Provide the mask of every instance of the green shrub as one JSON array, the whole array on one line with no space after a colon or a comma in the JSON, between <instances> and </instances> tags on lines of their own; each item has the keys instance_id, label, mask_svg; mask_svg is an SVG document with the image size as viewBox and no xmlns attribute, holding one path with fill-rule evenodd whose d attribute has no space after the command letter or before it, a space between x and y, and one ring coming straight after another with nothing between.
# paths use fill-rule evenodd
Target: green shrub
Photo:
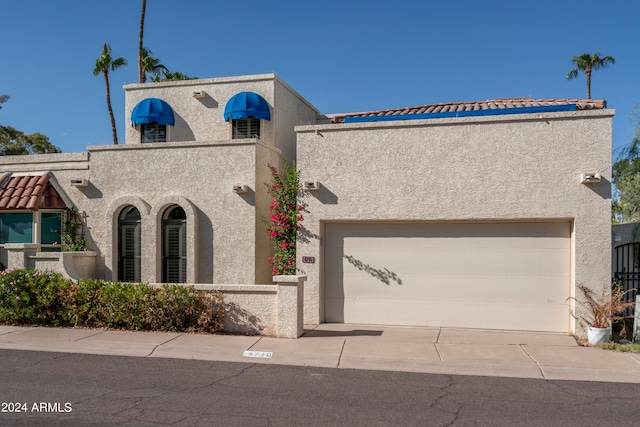
<instances>
[{"instance_id":1,"label":"green shrub","mask_svg":"<svg viewBox=\"0 0 640 427\"><path fill-rule=\"evenodd\" d=\"M47 271L15 270L0 271L0 320L12 324L55 324L59 323L58 312L60 308L59 292L69 287L72 283L65 279L61 274Z\"/></svg>"},{"instance_id":2,"label":"green shrub","mask_svg":"<svg viewBox=\"0 0 640 427\"><path fill-rule=\"evenodd\" d=\"M214 333L223 330L224 312L222 294L217 291L205 291L178 285L166 285L162 287L153 287L147 284L108 282L92 279L82 279L76 283L63 278L60 274L46 271L13 270L0 272L0 323L15 324L37 324L62 326L102 327L118 329Z\"/></svg>"},{"instance_id":3,"label":"green shrub","mask_svg":"<svg viewBox=\"0 0 640 427\"><path fill-rule=\"evenodd\" d=\"M105 281L92 279L82 279L76 283L71 284L68 288L60 290L59 295L61 302L61 307L59 311L59 317L64 325L77 326L100 327L107 326L100 321L99 308L98 304L101 291L105 285Z\"/></svg>"}]
</instances>

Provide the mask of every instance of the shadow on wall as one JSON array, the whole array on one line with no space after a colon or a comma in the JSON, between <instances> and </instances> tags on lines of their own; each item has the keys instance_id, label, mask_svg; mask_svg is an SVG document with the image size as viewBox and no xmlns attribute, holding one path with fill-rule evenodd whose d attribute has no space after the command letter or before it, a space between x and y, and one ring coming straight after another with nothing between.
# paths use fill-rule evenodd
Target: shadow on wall
<instances>
[{"instance_id":1,"label":"shadow on wall","mask_svg":"<svg viewBox=\"0 0 640 427\"><path fill-rule=\"evenodd\" d=\"M93 183L89 182L88 186L84 187L77 187L77 188L83 195L89 199L99 199L103 197L103 194Z\"/></svg>"},{"instance_id":2,"label":"shadow on wall","mask_svg":"<svg viewBox=\"0 0 640 427\"><path fill-rule=\"evenodd\" d=\"M324 337L365 336L382 336L383 332L382 330L364 330L354 329L349 331L343 330L344 331L336 330L315 330L307 331L303 336L310 337Z\"/></svg>"},{"instance_id":3,"label":"shadow on wall","mask_svg":"<svg viewBox=\"0 0 640 427\"><path fill-rule=\"evenodd\" d=\"M203 98L197 99L207 108L218 108L219 105L217 101L208 94L205 92L203 92L204 96Z\"/></svg>"},{"instance_id":4,"label":"shadow on wall","mask_svg":"<svg viewBox=\"0 0 640 427\"><path fill-rule=\"evenodd\" d=\"M186 121L179 115L174 111L175 125L169 138L173 142L195 141L195 137L192 130Z\"/></svg>"},{"instance_id":5,"label":"shadow on wall","mask_svg":"<svg viewBox=\"0 0 640 427\"><path fill-rule=\"evenodd\" d=\"M315 197L319 201L324 204L338 204L338 196L334 193L329 190L325 185L320 184L318 191L307 191L306 194L309 194Z\"/></svg>"},{"instance_id":6,"label":"shadow on wall","mask_svg":"<svg viewBox=\"0 0 640 427\"><path fill-rule=\"evenodd\" d=\"M260 335L264 330L264 325L261 323L259 318L242 308L236 303L231 302L225 304L225 330L250 335Z\"/></svg>"},{"instance_id":7,"label":"shadow on wall","mask_svg":"<svg viewBox=\"0 0 640 427\"><path fill-rule=\"evenodd\" d=\"M198 281L201 283L214 283L213 271L214 271L213 243L214 239L213 232L213 227L210 218L197 207L198 223L198 254L200 262L198 264Z\"/></svg>"},{"instance_id":8,"label":"shadow on wall","mask_svg":"<svg viewBox=\"0 0 640 427\"><path fill-rule=\"evenodd\" d=\"M396 282L398 285L402 285L402 281L400 277L395 273L391 271L386 268L381 269L377 269L361 261L350 255L343 254L343 258L344 258L351 264L360 270L365 272L383 283L387 285L390 285L392 281Z\"/></svg>"},{"instance_id":9,"label":"shadow on wall","mask_svg":"<svg viewBox=\"0 0 640 427\"><path fill-rule=\"evenodd\" d=\"M309 243L312 239L315 240L320 240L320 236L310 231L301 224L300 225L300 230L298 230L298 238L301 242L305 243Z\"/></svg>"},{"instance_id":10,"label":"shadow on wall","mask_svg":"<svg viewBox=\"0 0 640 427\"><path fill-rule=\"evenodd\" d=\"M612 183L608 180L604 178L601 178L601 182L595 185L586 185L586 187L590 189L600 196L604 199L609 199L612 195L611 193Z\"/></svg>"},{"instance_id":11,"label":"shadow on wall","mask_svg":"<svg viewBox=\"0 0 640 427\"><path fill-rule=\"evenodd\" d=\"M248 205L254 207L255 205L256 194L254 190L250 188L247 188L246 192L242 193L238 193L238 196L244 200Z\"/></svg>"}]
</instances>

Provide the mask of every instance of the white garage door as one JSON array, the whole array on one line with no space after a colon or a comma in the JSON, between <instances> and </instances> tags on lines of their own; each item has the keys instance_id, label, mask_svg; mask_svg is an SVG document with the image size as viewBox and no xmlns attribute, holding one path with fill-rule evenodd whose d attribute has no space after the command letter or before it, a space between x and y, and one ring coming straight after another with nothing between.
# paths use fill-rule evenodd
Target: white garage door
<instances>
[{"instance_id":1,"label":"white garage door","mask_svg":"<svg viewBox=\"0 0 640 427\"><path fill-rule=\"evenodd\" d=\"M561 332L568 332L570 324L570 227L568 222L522 223L330 223L325 226L324 281L326 322L396 325L433 326Z\"/></svg>"}]
</instances>

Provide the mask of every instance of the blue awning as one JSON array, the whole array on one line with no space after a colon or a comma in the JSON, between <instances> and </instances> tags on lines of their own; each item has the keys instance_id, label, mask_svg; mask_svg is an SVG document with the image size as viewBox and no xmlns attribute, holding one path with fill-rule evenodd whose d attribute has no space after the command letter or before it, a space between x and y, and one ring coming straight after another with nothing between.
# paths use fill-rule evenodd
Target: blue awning
<instances>
[{"instance_id":1,"label":"blue awning","mask_svg":"<svg viewBox=\"0 0 640 427\"><path fill-rule=\"evenodd\" d=\"M157 98L147 98L136 105L132 112L131 117L132 124L148 124L155 123L174 126L175 122L174 113L169 104L162 100Z\"/></svg>"},{"instance_id":2,"label":"blue awning","mask_svg":"<svg viewBox=\"0 0 640 427\"><path fill-rule=\"evenodd\" d=\"M243 119L251 117L264 120L270 120L270 112L268 103L263 97L253 92L242 92L235 95L227 102L224 113L224 118L226 122L230 119Z\"/></svg>"}]
</instances>

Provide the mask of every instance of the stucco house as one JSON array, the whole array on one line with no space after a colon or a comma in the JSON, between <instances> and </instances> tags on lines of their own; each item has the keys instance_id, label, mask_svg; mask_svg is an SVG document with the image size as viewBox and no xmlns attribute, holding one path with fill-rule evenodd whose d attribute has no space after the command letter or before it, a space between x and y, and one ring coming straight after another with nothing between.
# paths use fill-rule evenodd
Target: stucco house
<instances>
[{"instance_id":1,"label":"stucco house","mask_svg":"<svg viewBox=\"0 0 640 427\"><path fill-rule=\"evenodd\" d=\"M603 101L510 99L506 100L430 105L410 108L333 116L332 123L298 127L297 165L309 190L303 198L307 211L298 247L298 265L307 276L305 288L305 321L310 323L333 322L568 332L576 332L575 314L584 315L584 307L575 304L576 284L582 283L599 291L610 285L610 190L612 112Z\"/></svg>"},{"instance_id":2,"label":"stucco house","mask_svg":"<svg viewBox=\"0 0 640 427\"><path fill-rule=\"evenodd\" d=\"M65 267L77 276L90 275L111 280L193 284L222 290L229 305L229 330L280 335L286 318L294 320L293 336L300 335L303 323L336 322L417 326L446 326L563 332L577 331L571 312L582 309L573 303L577 282L600 289L608 285L610 269L610 189L612 112L603 101L522 99L436 105L366 113L323 115L275 74L125 85L126 132L124 145L88 146L86 152L0 158L0 259L6 267ZM271 251L263 223L270 201L264 185L269 179L268 164L278 164L281 156L301 170L306 211L298 241L298 269L308 282L296 279L294 288L274 287L267 260ZM79 254L81 263L71 263L60 250L65 218L73 214L80 220L90 252Z\"/></svg>"}]
</instances>

